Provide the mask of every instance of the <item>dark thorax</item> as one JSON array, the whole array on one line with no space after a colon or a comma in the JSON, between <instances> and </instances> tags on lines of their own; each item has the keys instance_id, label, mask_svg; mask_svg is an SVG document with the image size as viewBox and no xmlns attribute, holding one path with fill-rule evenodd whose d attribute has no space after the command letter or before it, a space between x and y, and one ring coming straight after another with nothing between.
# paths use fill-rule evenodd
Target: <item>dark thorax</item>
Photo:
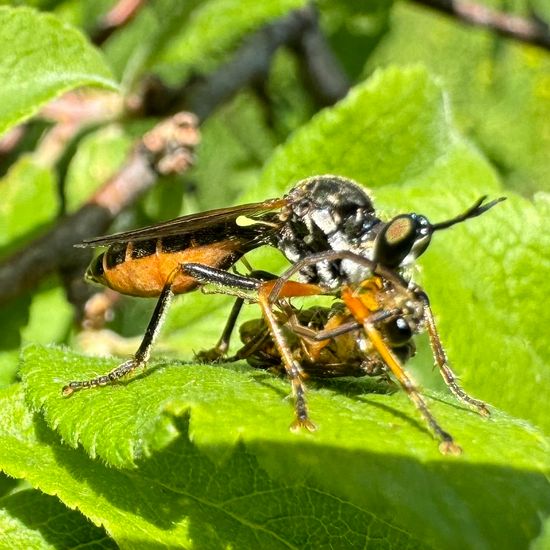
<instances>
[{"instance_id":1,"label":"dark thorax","mask_svg":"<svg viewBox=\"0 0 550 550\"><path fill-rule=\"evenodd\" d=\"M286 197L288 204L281 213L282 228L274 235L275 241L273 245L280 249L290 262L294 263L315 253L330 250L348 250L371 259L372 255L374 239L383 222L376 216L372 202L364 189L347 179L336 176L323 176L308 179L291 190ZM307 267L299 272L304 281L321 285L330 289L335 289L346 283L361 281L371 275L365 268L346 260L328 261Z\"/></svg>"},{"instance_id":2,"label":"dark thorax","mask_svg":"<svg viewBox=\"0 0 550 550\"><path fill-rule=\"evenodd\" d=\"M486 196L480 198L468 209L453 218L433 224L425 216L415 213L403 213L386 222L378 218L371 200L364 188L349 180L338 176L324 175L305 180L292 189L285 197L286 204L279 215L279 227L264 241L280 249L293 265L317 253L332 251L337 252L350 252L370 261L401 278L408 279L408 269L428 247L434 233L480 215L502 201L503 197L485 203ZM355 260L325 260L306 265L298 271L304 282L317 284L331 290L338 289L345 285L356 285L374 275L371 268Z\"/></svg>"}]
</instances>

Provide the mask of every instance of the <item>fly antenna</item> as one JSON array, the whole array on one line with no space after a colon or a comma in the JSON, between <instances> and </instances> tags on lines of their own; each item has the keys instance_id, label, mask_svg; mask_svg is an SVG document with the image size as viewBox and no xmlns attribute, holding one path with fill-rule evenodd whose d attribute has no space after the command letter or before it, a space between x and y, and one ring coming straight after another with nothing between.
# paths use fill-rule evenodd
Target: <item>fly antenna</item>
<instances>
[{"instance_id":1,"label":"fly antenna","mask_svg":"<svg viewBox=\"0 0 550 550\"><path fill-rule=\"evenodd\" d=\"M505 200L508 197L500 197L485 204L483 204L487 197L487 195L481 197L469 208L464 212L451 219L431 225L432 231L435 231L448 228L456 224L464 221L468 219L476 217L482 214L497 204Z\"/></svg>"}]
</instances>

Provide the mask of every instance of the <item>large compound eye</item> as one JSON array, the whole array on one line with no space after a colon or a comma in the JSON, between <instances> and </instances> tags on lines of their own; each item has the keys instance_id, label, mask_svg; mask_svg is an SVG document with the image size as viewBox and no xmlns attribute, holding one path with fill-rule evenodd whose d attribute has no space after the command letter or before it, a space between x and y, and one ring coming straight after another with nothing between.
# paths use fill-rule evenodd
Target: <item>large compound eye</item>
<instances>
[{"instance_id":1,"label":"large compound eye","mask_svg":"<svg viewBox=\"0 0 550 550\"><path fill-rule=\"evenodd\" d=\"M411 339L413 334L411 328L407 322L403 317L398 317L385 324L385 335L393 346L401 346L407 343Z\"/></svg>"},{"instance_id":2,"label":"large compound eye","mask_svg":"<svg viewBox=\"0 0 550 550\"><path fill-rule=\"evenodd\" d=\"M425 250L429 243L432 231L429 222L422 216L415 214L404 214L396 217L386 224L377 236L375 247L374 260L388 267L393 268L400 266L405 259L409 256L416 258Z\"/></svg>"},{"instance_id":3,"label":"large compound eye","mask_svg":"<svg viewBox=\"0 0 550 550\"><path fill-rule=\"evenodd\" d=\"M409 253L413 247L416 235L416 229L413 218L409 215L400 215L387 223L377 236L375 248L375 261L376 261L388 267L397 267Z\"/></svg>"}]
</instances>

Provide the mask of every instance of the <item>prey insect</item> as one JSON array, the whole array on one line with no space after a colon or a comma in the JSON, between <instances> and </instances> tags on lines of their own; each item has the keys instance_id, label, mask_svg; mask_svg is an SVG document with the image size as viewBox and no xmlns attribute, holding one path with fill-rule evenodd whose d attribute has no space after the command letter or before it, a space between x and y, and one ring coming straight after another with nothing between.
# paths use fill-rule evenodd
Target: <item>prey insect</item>
<instances>
[{"instance_id":1,"label":"prey insect","mask_svg":"<svg viewBox=\"0 0 550 550\"><path fill-rule=\"evenodd\" d=\"M141 366L145 366L169 304L173 295L188 292L203 284L212 284L236 295L251 294L258 303L287 375L291 381L295 404L295 427L315 428L309 418L301 365L292 356L274 311L276 306L288 298L331 293L342 298L348 310L362 328L394 375L400 368L398 358L386 354L371 328L378 315L365 310L360 285L375 276L404 289L415 286L410 280L408 266L426 250L434 233L484 213L503 198L486 203L484 196L463 213L444 222L432 224L424 216L414 213L399 215L386 222L379 218L366 191L356 183L338 176L325 175L313 177L298 183L284 197L180 218L146 228L87 241L81 246L108 246L107 251L99 255L87 271L88 278L123 293L138 296L158 296L158 302L141 344L133 357L107 374L87 380L70 382L63 389L64 395L70 395L77 390L110 384ZM291 268L280 278L265 280L233 274L226 270L249 251L265 244L278 248L291 263ZM222 353L235 323L240 306L238 301L217 350ZM440 342L434 346L435 358L448 365ZM431 311L426 305L423 322L430 327ZM453 440L445 432L437 435L443 440ZM300 282L290 280L295 273L301 278ZM409 382L396 376L404 386Z\"/></svg>"},{"instance_id":2,"label":"prey insect","mask_svg":"<svg viewBox=\"0 0 550 550\"><path fill-rule=\"evenodd\" d=\"M489 411L485 403L470 396L459 386L441 344L427 296L419 286L398 278L389 279L377 274L353 286L343 286L339 298L330 308L316 306L304 309L294 308L286 299L278 301L274 316L284 338L285 351L301 366L301 378L319 378L377 376L390 380L395 379L418 409L430 430L439 441L441 453L458 454L462 451L451 435L441 427L429 409L427 402L403 366L415 353L414 335L427 330L436 362L444 381L457 399L483 416L489 416ZM240 328L241 339L244 344L228 361L245 359L254 367L283 372L284 356L269 327L263 318L246 322ZM341 255L353 260L353 254L347 253ZM356 257L358 263L366 262L362 257Z\"/></svg>"},{"instance_id":3,"label":"prey insect","mask_svg":"<svg viewBox=\"0 0 550 550\"><path fill-rule=\"evenodd\" d=\"M327 378L377 376L387 379L387 368L361 330L361 326L346 309L345 304L339 300L329 306L315 306L304 308L295 308L290 303L280 302L276 311L276 318L283 331L286 342L294 358L301 366L304 376L309 379L322 379ZM266 370L279 374L285 373L281 357L263 317L243 322L239 328L240 339L243 346L232 355L224 358L224 363L245 360L254 368ZM403 338L401 321L394 320L385 324L384 331L388 344L403 363L415 354L416 349L412 339Z\"/></svg>"}]
</instances>

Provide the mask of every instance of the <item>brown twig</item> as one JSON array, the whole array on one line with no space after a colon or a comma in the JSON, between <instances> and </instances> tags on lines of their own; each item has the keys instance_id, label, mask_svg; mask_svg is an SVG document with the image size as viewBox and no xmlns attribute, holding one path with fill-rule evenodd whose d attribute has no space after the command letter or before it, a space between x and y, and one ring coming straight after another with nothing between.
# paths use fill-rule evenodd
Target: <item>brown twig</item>
<instances>
[{"instance_id":1,"label":"brown twig","mask_svg":"<svg viewBox=\"0 0 550 550\"><path fill-rule=\"evenodd\" d=\"M61 220L45 234L17 253L0 264L0 304L33 287L46 276L61 269L69 271L75 266L80 266L88 261L90 253L85 249L74 249L73 245L105 231L118 213L134 201L153 185L159 175L174 172L182 173L190 166L193 159L193 150L199 139L195 116L186 113L179 113L156 126L140 140L136 144L122 169L114 176L79 210Z\"/></svg>"},{"instance_id":2,"label":"brown twig","mask_svg":"<svg viewBox=\"0 0 550 550\"><path fill-rule=\"evenodd\" d=\"M529 19L500 11L465 0L411 0L413 1L452 16L468 24L486 28L501 35L550 50L550 30L548 24L534 17Z\"/></svg>"}]
</instances>

